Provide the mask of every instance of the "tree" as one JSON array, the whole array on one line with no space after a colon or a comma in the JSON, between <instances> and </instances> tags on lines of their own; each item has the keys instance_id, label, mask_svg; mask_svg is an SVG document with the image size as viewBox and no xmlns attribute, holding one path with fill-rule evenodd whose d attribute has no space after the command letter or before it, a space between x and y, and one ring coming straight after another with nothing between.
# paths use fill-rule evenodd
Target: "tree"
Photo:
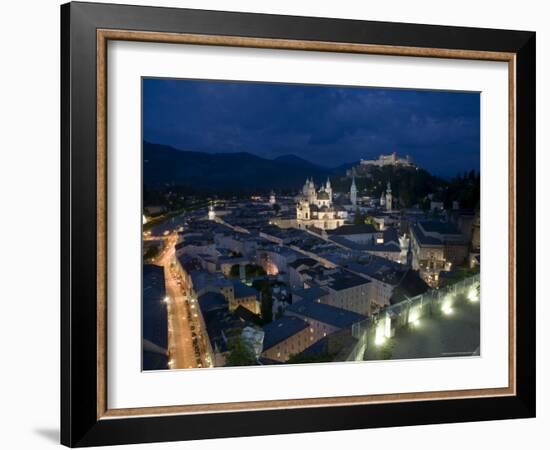
<instances>
[{"instance_id":1,"label":"tree","mask_svg":"<svg viewBox=\"0 0 550 450\"><path fill-rule=\"evenodd\" d=\"M271 289L268 285L262 289L261 294L261 315L264 323L269 323L273 321L273 301L271 291Z\"/></svg>"},{"instance_id":2,"label":"tree","mask_svg":"<svg viewBox=\"0 0 550 450\"><path fill-rule=\"evenodd\" d=\"M366 224L375 225L375 221L373 216L367 214L364 220L365 225Z\"/></svg>"},{"instance_id":3,"label":"tree","mask_svg":"<svg viewBox=\"0 0 550 450\"><path fill-rule=\"evenodd\" d=\"M420 201L420 208L426 212L428 212L430 209L431 203L429 198L426 198Z\"/></svg>"},{"instance_id":4,"label":"tree","mask_svg":"<svg viewBox=\"0 0 550 450\"><path fill-rule=\"evenodd\" d=\"M239 278L240 274L240 268L239 264L235 264L231 266L229 276L232 278Z\"/></svg>"},{"instance_id":5,"label":"tree","mask_svg":"<svg viewBox=\"0 0 550 450\"><path fill-rule=\"evenodd\" d=\"M239 336L232 341L230 345L230 352L226 359L226 366L239 366L256 365L256 359L252 351L246 343Z\"/></svg>"},{"instance_id":6,"label":"tree","mask_svg":"<svg viewBox=\"0 0 550 450\"><path fill-rule=\"evenodd\" d=\"M265 324L269 323L273 321L273 302L272 295L271 286L269 281L265 279L253 280L252 285L256 290L260 292L261 306L260 304L262 323Z\"/></svg>"},{"instance_id":7,"label":"tree","mask_svg":"<svg viewBox=\"0 0 550 450\"><path fill-rule=\"evenodd\" d=\"M366 216L360 212L358 208L357 208L355 212L354 219L354 224L358 225L360 224L364 224L365 222Z\"/></svg>"},{"instance_id":8,"label":"tree","mask_svg":"<svg viewBox=\"0 0 550 450\"><path fill-rule=\"evenodd\" d=\"M466 267L462 267L458 268L444 277L444 279L440 281L440 287L451 285L480 273L480 266L476 266L472 268Z\"/></svg>"}]
</instances>

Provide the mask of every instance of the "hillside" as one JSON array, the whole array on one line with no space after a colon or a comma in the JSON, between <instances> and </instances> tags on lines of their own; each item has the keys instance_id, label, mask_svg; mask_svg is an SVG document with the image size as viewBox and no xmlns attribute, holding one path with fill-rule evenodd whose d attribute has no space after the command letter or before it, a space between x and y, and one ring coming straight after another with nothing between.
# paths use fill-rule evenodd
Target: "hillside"
<instances>
[{"instance_id":1,"label":"hillside","mask_svg":"<svg viewBox=\"0 0 550 450\"><path fill-rule=\"evenodd\" d=\"M293 155L286 155L272 160L266 159L244 152L239 153L215 154L179 150L172 147L144 142L143 147L143 174L145 186L152 188L170 185L186 187L195 191L218 192L263 192L271 189L282 190L294 190L300 188L307 177L313 177L319 182L327 177L336 174L333 170L321 167Z\"/></svg>"},{"instance_id":2,"label":"hillside","mask_svg":"<svg viewBox=\"0 0 550 450\"><path fill-rule=\"evenodd\" d=\"M263 158L246 152L213 154L179 150L172 147L144 142L143 147L143 166L144 190L150 195L170 190L184 194L203 195L234 195L258 193L266 194L273 189L278 193L295 194L303 185L305 179L313 177L318 186L330 176L334 192L348 192L352 180L344 175L351 164L345 164L335 168L327 168L316 165L295 155L285 155L272 159ZM461 207L475 209L479 204L479 174L473 171L447 180L435 176L420 168L412 168L387 166L378 168L374 167L365 175L356 177L356 182L360 195L367 195L377 198L386 190L386 183L390 181L394 198L399 206L408 207L417 204L426 203L426 195L433 194L433 200L443 201L446 207L452 207L452 200L459 200Z\"/></svg>"}]
</instances>

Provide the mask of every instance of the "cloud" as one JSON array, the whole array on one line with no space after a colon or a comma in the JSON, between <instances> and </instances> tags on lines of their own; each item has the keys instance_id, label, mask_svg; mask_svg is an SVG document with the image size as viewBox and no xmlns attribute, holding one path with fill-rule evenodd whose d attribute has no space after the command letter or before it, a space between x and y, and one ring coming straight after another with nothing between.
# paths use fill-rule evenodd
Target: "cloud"
<instances>
[{"instance_id":1,"label":"cloud","mask_svg":"<svg viewBox=\"0 0 550 450\"><path fill-rule=\"evenodd\" d=\"M236 82L146 79L143 86L143 119L144 137L151 141L175 146L182 149L212 152L248 151L264 157L272 157L287 153L292 153L323 165L332 166L392 151L410 155L421 165L437 173L450 170L444 156L456 160L457 170L479 169L479 94L412 90Z\"/></svg>"}]
</instances>

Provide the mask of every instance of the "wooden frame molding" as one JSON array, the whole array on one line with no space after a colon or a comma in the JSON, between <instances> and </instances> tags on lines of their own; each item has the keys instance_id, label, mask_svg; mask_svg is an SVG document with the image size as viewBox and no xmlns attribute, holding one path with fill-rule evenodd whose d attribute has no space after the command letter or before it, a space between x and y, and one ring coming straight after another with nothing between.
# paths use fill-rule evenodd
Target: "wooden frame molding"
<instances>
[{"instance_id":1,"label":"wooden frame molding","mask_svg":"<svg viewBox=\"0 0 550 450\"><path fill-rule=\"evenodd\" d=\"M511 396L516 394L516 188L516 53L504 52L397 46L282 39L258 38L197 34L169 33L106 29L97 29L97 235L97 418L102 420L134 416L140 416L209 413L349 405L488 397ZM402 56L500 61L508 62L509 80L509 237L508 241L509 253L509 386L504 388L462 390L355 396L226 403L119 409L109 409L107 402L107 366L106 361L107 341L107 194L107 44L109 40L151 42L177 44L208 45L311 51L356 53Z\"/></svg>"}]
</instances>

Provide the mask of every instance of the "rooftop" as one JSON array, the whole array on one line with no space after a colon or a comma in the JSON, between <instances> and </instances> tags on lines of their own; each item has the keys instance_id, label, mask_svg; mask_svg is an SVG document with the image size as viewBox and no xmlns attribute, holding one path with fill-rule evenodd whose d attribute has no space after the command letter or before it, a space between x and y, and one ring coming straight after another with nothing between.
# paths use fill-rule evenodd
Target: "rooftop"
<instances>
[{"instance_id":1,"label":"rooftop","mask_svg":"<svg viewBox=\"0 0 550 450\"><path fill-rule=\"evenodd\" d=\"M374 255L370 255L366 258L363 258L357 261L352 261L344 263L349 270L375 279L390 285L397 285L402 278L406 269L404 266L396 262Z\"/></svg>"},{"instance_id":2,"label":"rooftop","mask_svg":"<svg viewBox=\"0 0 550 450\"><path fill-rule=\"evenodd\" d=\"M264 351L282 342L301 331L305 329L309 326L306 322L296 317L284 316L268 324L263 327L264 335L263 349Z\"/></svg>"},{"instance_id":3,"label":"rooftop","mask_svg":"<svg viewBox=\"0 0 550 450\"><path fill-rule=\"evenodd\" d=\"M306 289L301 289L293 291L293 297L299 297L299 300L310 300L312 301L317 300L324 296L328 294L328 292L320 287L316 286Z\"/></svg>"},{"instance_id":4,"label":"rooftop","mask_svg":"<svg viewBox=\"0 0 550 450\"><path fill-rule=\"evenodd\" d=\"M411 298L428 291L429 287L422 279L416 271L409 269L394 290L390 299L391 304L396 304L408 298Z\"/></svg>"},{"instance_id":5,"label":"rooftop","mask_svg":"<svg viewBox=\"0 0 550 450\"><path fill-rule=\"evenodd\" d=\"M348 356L358 341L353 337L350 328L341 330L324 337L301 352L299 355L305 358L322 358L327 360L325 361L345 361Z\"/></svg>"},{"instance_id":6,"label":"rooftop","mask_svg":"<svg viewBox=\"0 0 550 450\"><path fill-rule=\"evenodd\" d=\"M328 232L329 235L334 236L340 236L362 234L373 234L379 231L371 224L357 224L355 225L345 225L337 228Z\"/></svg>"},{"instance_id":7,"label":"rooftop","mask_svg":"<svg viewBox=\"0 0 550 450\"><path fill-rule=\"evenodd\" d=\"M332 276L333 281L329 282L329 287L334 290L338 291L347 289L370 283L370 280L351 273L343 271L339 273Z\"/></svg>"},{"instance_id":8,"label":"rooftop","mask_svg":"<svg viewBox=\"0 0 550 450\"><path fill-rule=\"evenodd\" d=\"M226 279L221 273L212 273L202 270L192 270L189 274L192 280L193 288L196 292L208 287L213 287L222 288L231 286L231 281Z\"/></svg>"},{"instance_id":9,"label":"rooftop","mask_svg":"<svg viewBox=\"0 0 550 450\"><path fill-rule=\"evenodd\" d=\"M345 236L331 236L332 241L339 244L344 247L351 250L358 251L386 252L387 253L392 252L396 253L401 251L399 244L398 244L392 240L390 241L385 241L384 243L380 244L373 242L369 244L364 244L358 243L346 238Z\"/></svg>"},{"instance_id":10,"label":"rooftop","mask_svg":"<svg viewBox=\"0 0 550 450\"><path fill-rule=\"evenodd\" d=\"M293 314L308 318L340 328L346 328L357 322L363 321L366 317L360 314L325 304L314 301L302 300L291 305L285 310L285 314Z\"/></svg>"},{"instance_id":11,"label":"rooftop","mask_svg":"<svg viewBox=\"0 0 550 450\"><path fill-rule=\"evenodd\" d=\"M199 260L195 257L191 255L185 254L178 256L178 260L183 269L189 274L190 272L198 270L201 270L202 266Z\"/></svg>"},{"instance_id":12,"label":"rooftop","mask_svg":"<svg viewBox=\"0 0 550 450\"><path fill-rule=\"evenodd\" d=\"M166 306L163 300L166 294L165 289L164 271L163 267L144 263L143 268L142 325L143 347L143 370L167 369L167 364L166 351L168 344L168 336L167 313Z\"/></svg>"},{"instance_id":13,"label":"rooftop","mask_svg":"<svg viewBox=\"0 0 550 450\"><path fill-rule=\"evenodd\" d=\"M454 224L446 222L428 221L422 221L411 227L412 234L421 245L432 246L439 246L447 244L463 245L467 243L466 237L461 234Z\"/></svg>"},{"instance_id":14,"label":"rooftop","mask_svg":"<svg viewBox=\"0 0 550 450\"><path fill-rule=\"evenodd\" d=\"M213 292L208 292L203 294L198 297L199 306L202 312L204 313L215 309L219 309L223 308L227 306L227 302L225 298L222 294Z\"/></svg>"},{"instance_id":15,"label":"rooftop","mask_svg":"<svg viewBox=\"0 0 550 450\"><path fill-rule=\"evenodd\" d=\"M428 233L449 234L455 235L460 233L460 232L455 225L449 222L431 221L422 221L418 223L424 232Z\"/></svg>"},{"instance_id":16,"label":"rooftop","mask_svg":"<svg viewBox=\"0 0 550 450\"><path fill-rule=\"evenodd\" d=\"M255 288L250 287L238 280L232 280L233 285L234 289L234 294L235 298L240 298L249 297L253 296L256 297L258 296L258 292Z\"/></svg>"},{"instance_id":17,"label":"rooftop","mask_svg":"<svg viewBox=\"0 0 550 450\"><path fill-rule=\"evenodd\" d=\"M259 315L255 314L248 309L241 305L239 305L234 311L235 316L244 321L252 322L256 322L261 319Z\"/></svg>"},{"instance_id":18,"label":"rooftop","mask_svg":"<svg viewBox=\"0 0 550 450\"><path fill-rule=\"evenodd\" d=\"M300 258L289 264L289 266L295 269L303 265L310 267L314 266L318 263L317 261L313 259L308 257L309 258Z\"/></svg>"}]
</instances>

